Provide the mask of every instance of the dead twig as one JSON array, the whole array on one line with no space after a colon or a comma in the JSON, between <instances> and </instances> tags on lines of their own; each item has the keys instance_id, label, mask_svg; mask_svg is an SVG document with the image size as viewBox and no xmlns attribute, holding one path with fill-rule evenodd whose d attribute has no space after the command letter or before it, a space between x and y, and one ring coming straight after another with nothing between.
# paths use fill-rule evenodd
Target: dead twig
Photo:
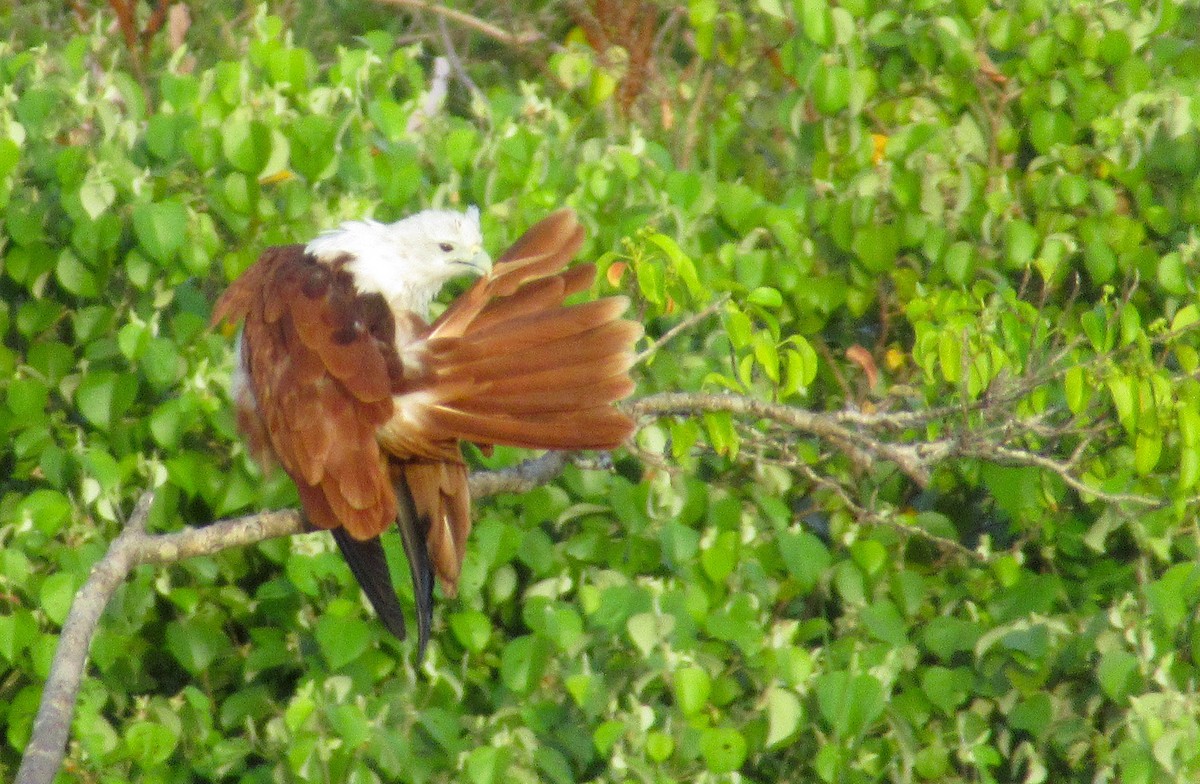
<instances>
[{"instance_id":1,"label":"dead twig","mask_svg":"<svg viewBox=\"0 0 1200 784\"><path fill-rule=\"evenodd\" d=\"M536 43L544 38L542 33L531 30L519 33L510 32L492 23L467 13L436 3L425 0L376 0L387 4L430 12L450 22L472 29L508 46L521 47Z\"/></svg>"},{"instance_id":2,"label":"dead twig","mask_svg":"<svg viewBox=\"0 0 1200 784\"><path fill-rule=\"evenodd\" d=\"M678 324L674 326L654 341L645 349L635 356L635 364L640 364L655 353L664 345L676 337L717 312L730 299L730 295L726 294L717 298L704 309L689 316Z\"/></svg>"}]
</instances>

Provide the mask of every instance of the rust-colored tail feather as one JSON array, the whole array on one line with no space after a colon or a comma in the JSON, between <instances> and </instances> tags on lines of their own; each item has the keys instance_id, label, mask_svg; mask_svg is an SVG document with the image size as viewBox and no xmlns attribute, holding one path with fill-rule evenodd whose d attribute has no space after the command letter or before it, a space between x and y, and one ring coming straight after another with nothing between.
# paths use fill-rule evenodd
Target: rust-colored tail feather
<instances>
[{"instance_id":1,"label":"rust-colored tail feather","mask_svg":"<svg viewBox=\"0 0 1200 784\"><path fill-rule=\"evenodd\" d=\"M380 432L380 442L397 457L412 456L404 471L419 514L427 522L425 546L433 567L448 593L455 592L470 522L466 472L456 449L459 441L540 449L613 449L630 437L635 423L612 405L634 391L628 372L634 361L633 345L643 332L640 325L621 318L630 303L622 296L567 306L566 299L591 285L596 271L589 263L566 269L583 242L583 230L570 210L559 210L531 228L498 259L492 272L452 303L425 335L414 365L420 368L394 397L396 415Z\"/></svg>"}]
</instances>

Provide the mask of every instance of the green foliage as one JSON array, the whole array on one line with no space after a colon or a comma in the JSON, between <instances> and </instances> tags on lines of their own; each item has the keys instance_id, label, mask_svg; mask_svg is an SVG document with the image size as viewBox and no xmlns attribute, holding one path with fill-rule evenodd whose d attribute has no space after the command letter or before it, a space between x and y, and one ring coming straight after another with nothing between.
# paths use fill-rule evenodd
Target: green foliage
<instances>
[{"instance_id":1,"label":"green foliage","mask_svg":"<svg viewBox=\"0 0 1200 784\"><path fill-rule=\"evenodd\" d=\"M196 14L187 52L156 41L141 81L103 20L42 22L46 4L25 4L0 52L0 427L7 480L0 492L0 773L16 770L67 608L142 488L158 488L153 524L165 530L296 502L284 477L261 477L239 445L228 403L231 334L207 329L212 300L267 245L301 240L345 217L394 218L425 206L479 204L493 251L564 202L585 220L602 290L627 292L652 338L725 296L712 317L662 347L639 369L639 391L724 390L813 410L951 412L898 428L900 441L1001 442L1045 459L1021 464L968 448L920 484L891 465L863 468L849 448L719 413L649 422L612 472L571 468L552 486L480 504L457 599L439 601L429 661L422 667L373 620L338 553L319 535L138 571L118 593L93 644L63 780L130 781L990 781L1195 780L1200 774L1200 633L1194 528L1200 479L1200 312L1195 301L1200 182L1197 11L1191 4L929 3L692 0L665 34L643 94L618 108L623 61L561 22L540 27L558 46L544 71L497 44L454 31L479 96L453 85L446 108L418 117L437 50L364 28L361 5L279 19L259 9L233 30ZM520 455L502 448L479 465L505 466ZM47 23L69 32L46 45ZM1069 461L1071 480L1046 466Z\"/></svg>"}]
</instances>

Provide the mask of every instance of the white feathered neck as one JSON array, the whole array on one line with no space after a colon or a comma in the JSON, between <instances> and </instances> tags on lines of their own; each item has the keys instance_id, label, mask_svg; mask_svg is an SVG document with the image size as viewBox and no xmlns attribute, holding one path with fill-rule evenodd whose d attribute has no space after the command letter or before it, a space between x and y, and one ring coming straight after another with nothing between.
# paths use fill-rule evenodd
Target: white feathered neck
<instances>
[{"instance_id":1,"label":"white feathered neck","mask_svg":"<svg viewBox=\"0 0 1200 784\"><path fill-rule=\"evenodd\" d=\"M426 210L391 224L385 224L372 220L349 221L330 231L324 232L307 244L306 251L322 262L331 263L345 256L352 257L344 266L354 277L356 287L361 293L381 293L394 312L410 309L427 319L430 302L447 281L462 274L484 274L490 270L490 259L483 250L478 207L472 207L464 212L441 210Z\"/></svg>"}]
</instances>

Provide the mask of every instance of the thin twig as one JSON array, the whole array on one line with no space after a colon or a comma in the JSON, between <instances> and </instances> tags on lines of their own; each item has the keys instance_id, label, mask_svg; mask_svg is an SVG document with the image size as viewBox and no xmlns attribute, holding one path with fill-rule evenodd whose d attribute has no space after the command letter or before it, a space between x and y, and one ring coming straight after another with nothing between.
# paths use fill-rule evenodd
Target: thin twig
<instances>
[{"instance_id":1,"label":"thin twig","mask_svg":"<svg viewBox=\"0 0 1200 784\"><path fill-rule=\"evenodd\" d=\"M735 394L673 393L660 393L639 400L629 405L628 410L635 416L692 416L702 413L722 412L765 419L817 436L854 445L874 456L892 462L920 486L927 486L930 477L931 455L923 455L919 450L933 450L932 455L940 456L945 446L939 442L917 445L888 443L843 426L833 416Z\"/></svg>"},{"instance_id":2,"label":"thin twig","mask_svg":"<svg viewBox=\"0 0 1200 784\"><path fill-rule=\"evenodd\" d=\"M486 103L486 96L470 76L458 55L448 30L445 16L439 16L438 21L439 32L445 53L453 72L458 79L468 90L474 99Z\"/></svg>"},{"instance_id":3,"label":"thin twig","mask_svg":"<svg viewBox=\"0 0 1200 784\"><path fill-rule=\"evenodd\" d=\"M640 399L626 407L634 416L645 417L672 416L694 416L701 413L722 412L762 419L822 438L832 443L854 445L857 455L891 462L920 486L926 485L934 467L953 457L973 457L1014 465L1037 467L1053 472L1077 491L1108 503L1127 503L1150 508L1162 506L1163 499L1139 494L1111 493L1085 483L1073 473L1074 461L1068 462L1053 459L1029 450L998 444L980 445L977 440L946 438L929 441L914 441L901 444L883 441L870 430L846 427L845 412L821 413L733 394L681 393L661 393ZM891 414L866 414L859 412L854 417L860 423L886 423Z\"/></svg>"},{"instance_id":4,"label":"thin twig","mask_svg":"<svg viewBox=\"0 0 1200 784\"><path fill-rule=\"evenodd\" d=\"M704 309L690 316L674 326L657 339L635 357L634 364L640 364L657 351L664 345L681 333L691 328L701 321L716 313L730 298L730 294L725 294L717 298Z\"/></svg>"},{"instance_id":5,"label":"thin twig","mask_svg":"<svg viewBox=\"0 0 1200 784\"><path fill-rule=\"evenodd\" d=\"M378 2L430 12L450 21L481 33L506 45L518 47L534 43L544 38L542 33L531 30L519 34L507 31L494 24L467 13L425 0L376 0Z\"/></svg>"},{"instance_id":6,"label":"thin twig","mask_svg":"<svg viewBox=\"0 0 1200 784\"><path fill-rule=\"evenodd\" d=\"M708 105L708 94L712 87L714 76L713 68L704 68L700 83L692 100L692 105L686 118L680 155L680 170L689 168L699 139L700 117L704 107Z\"/></svg>"}]
</instances>

